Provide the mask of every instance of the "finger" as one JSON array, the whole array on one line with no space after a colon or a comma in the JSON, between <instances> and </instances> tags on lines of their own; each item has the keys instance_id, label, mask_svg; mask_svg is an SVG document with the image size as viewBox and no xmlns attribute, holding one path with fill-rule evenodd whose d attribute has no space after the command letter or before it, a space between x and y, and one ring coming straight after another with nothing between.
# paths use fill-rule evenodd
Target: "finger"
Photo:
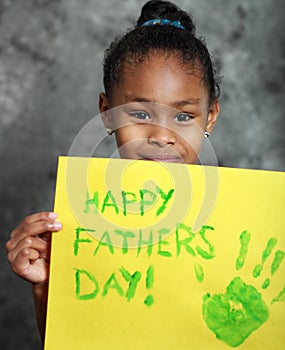
<instances>
[{"instance_id":1,"label":"finger","mask_svg":"<svg viewBox=\"0 0 285 350\"><path fill-rule=\"evenodd\" d=\"M34 249L30 248L24 248L23 250L19 251L17 255L11 265L14 272L20 276L24 278L28 278L29 276L30 271L31 267L31 261L34 261L40 257L40 255L38 251Z\"/></svg>"},{"instance_id":2,"label":"finger","mask_svg":"<svg viewBox=\"0 0 285 350\"><path fill-rule=\"evenodd\" d=\"M38 237L42 240L50 244L51 242L51 237L52 233L50 232L43 232L45 233L41 233Z\"/></svg>"},{"instance_id":3,"label":"finger","mask_svg":"<svg viewBox=\"0 0 285 350\"><path fill-rule=\"evenodd\" d=\"M57 221L53 222L42 221L40 222L36 222L32 224L27 224L18 234L13 236L6 244L6 248L8 252L16 247L18 243L26 237L33 236L37 236L43 234L48 231L49 232L56 232L61 230L62 229L62 225L61 223Z\"/></svg>"},{"instance_id":4,"label":"finger","mask_svg":"<svg viewBox=\"0 0 285 350\"><path fill-rule=\"evenodd\" d=\"M11 238L15 238L14 237L19 235L24 230L31 225L38 222L48 222L52 223L53 222L57 219L58 215L56 213L52 212L45 212L47 211L43 212L36 213L26 217L21 223L22 224L18 225L16 229L12 231L11 236Z\"/></svg>"},{"instance_id":5,"label":"finger","mask_svg":"<svg viewBox=\"0 0 285 350\"><path fill-rule=\"evenodd\" d=\"M21 277L32 283L47 282L49 269L48 267L49 265L46 260L39 257L39 252L30 248L26 248L18 254L12 267L17 274Z\"/></svg>"},{"instance_id":6,"label":"finger","mask_svg":"<svg viewBox=\"0 0 285 350\"><path fill-rule=\"evenodd\" d=\"M61 222L57 221L53 222L41 221L37 222L27 225L24 229L18 236L22 238L26 237L27 236L37 236L46 232L50 232L62 230L62 226Z\"/></svg>"},{"instance_id":7,"label":"finger","mask_svg":"<svg viewBox=\"0 0 285 350\"><path fill-rule=\"evenodd\" d=\"M26 248L30 248L38 251L41 258L44 258L49 260L50 252L50 241L47 241L42 239L38 237L25 237L24 239L19 242L18 243L14 249L9 252L7 257L9 261L12 265L14 261L18 254Z\"/></svg>"},{"instance_id":8,"label":"finger","mask_svg":"<svg viewBox=\"0 0 285 350\"><path fill-rule=\"evenodd\" d=\"M28 224L31 224L40 221L52 221L52 222L56 220L58 216L58 214L53 212L52 212L45 211L33 214L32 214L26 217L24 221L25 222Z\"/></svg>"}]
</instances>

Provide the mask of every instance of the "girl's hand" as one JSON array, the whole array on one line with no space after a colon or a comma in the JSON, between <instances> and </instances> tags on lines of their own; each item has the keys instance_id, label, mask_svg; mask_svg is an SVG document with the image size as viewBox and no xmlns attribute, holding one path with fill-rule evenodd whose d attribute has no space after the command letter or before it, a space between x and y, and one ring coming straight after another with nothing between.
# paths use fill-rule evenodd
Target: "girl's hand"
<instances>
[{"instance_id":1,"label":"girl's hand","mask_svg":"<svg viewBox=\"0 0 285 350\"><path fill-rule=\"evenodd\" d=\"M27 217L24 220L16 229L11 232L10 239L6 244L7 257L12 269L16 274L35 285L48 283L49 274L51 235L52 232L61 230L62 224L56 221L57 214L50 212L40 212Z\"/></svg>"}]
</instances>

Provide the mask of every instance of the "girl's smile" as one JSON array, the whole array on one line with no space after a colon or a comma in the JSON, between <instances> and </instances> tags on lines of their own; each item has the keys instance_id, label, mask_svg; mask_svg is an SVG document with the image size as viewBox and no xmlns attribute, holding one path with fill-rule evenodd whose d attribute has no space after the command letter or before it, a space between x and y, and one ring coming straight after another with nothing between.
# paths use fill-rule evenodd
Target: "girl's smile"
<instances>
[{"instance_id":1,"label":"girl's smile","mask_svg":"<svg viewBox=\"0 0 285 350\"><path fill-rule=\"evenodd\" d=\"M118 87L113 92L111 98L107 98L105 94L100 95L99 104L105 126L115 132L118 149L122 158L151 160L169 162L175 162L196 163L202 143L205 130L211 132L218 114L218 102L214 103L212 107L208 108L208 94L206 88L201 84L200 69L194 67L188 72L175 55L170 55L154 52L149 58L140 63L133 65L124 65L123 76Z\"/></svg>"}]
</instances>

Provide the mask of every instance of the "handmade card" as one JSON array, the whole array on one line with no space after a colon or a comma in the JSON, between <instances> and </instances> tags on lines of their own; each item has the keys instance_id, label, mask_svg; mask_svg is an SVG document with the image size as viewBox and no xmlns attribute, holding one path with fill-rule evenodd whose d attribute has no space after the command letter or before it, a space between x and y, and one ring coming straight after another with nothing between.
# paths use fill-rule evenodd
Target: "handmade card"
<instances>
[{"instance_id":1,"label":"handmade card","mask_svg":"<svg viewBox=\"0 0 285 350\"><path fill-rule=\"evenodd\" d=\"M285 345L285 231L284 227L285 199L285 173L262 171L128 160L60 157L58 167L55 208L63 225L62 231L53 234L45 350L80 349L165 349L267 349L282 350Z\"/></svg>"}]
</instances>

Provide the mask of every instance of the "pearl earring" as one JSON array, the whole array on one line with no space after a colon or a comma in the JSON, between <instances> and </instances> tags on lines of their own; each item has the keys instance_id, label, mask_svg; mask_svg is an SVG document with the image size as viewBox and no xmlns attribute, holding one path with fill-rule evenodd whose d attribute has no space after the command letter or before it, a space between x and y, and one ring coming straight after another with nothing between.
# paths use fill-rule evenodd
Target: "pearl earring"
<instances>
[{"instance_id":1,"label":"pearl earring","mask_svg":"<svg viewBox=\"0 0 285 350\"><path fill-rule=\"evenodd\" d=\"M106 128L106 131L108 135L112 135L112 131L113 133L112 129L108 128Z\"/></svg>"},{"instance_id":2,"label":"pearl earring","mask_svg":"<svg viewBox=\"0 0 285 350\"><path fill-rule=\"evenodd\" d=\"M210 132L206 131L205 130L204 137L206 138L210 137Z\"/></svg>"}]
</instances>

